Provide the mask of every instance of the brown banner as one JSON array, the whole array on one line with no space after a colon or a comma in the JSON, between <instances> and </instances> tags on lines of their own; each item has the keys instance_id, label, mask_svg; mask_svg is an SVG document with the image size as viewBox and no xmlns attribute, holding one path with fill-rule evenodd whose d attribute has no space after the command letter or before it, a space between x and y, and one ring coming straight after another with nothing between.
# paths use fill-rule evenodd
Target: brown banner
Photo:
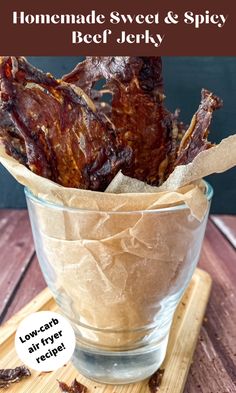
<instances>
[{"instance_id":1,"label":"brown banner","mask_svg":"<svg viewBox=\"0 0 236 393\"><path fill-rule=\"evenodd\" d=\"M153 0L136 1L126 0L113 1L103 0L68 0L64 1L52 0L0 0L0 27L1 31L0 48L0 55L143 55L211 55L236 55L235 37L236 15L236 2L231 0L200 0L196 1L182 0L167 0L160 2Z\"/></svg>"}]
</instances>

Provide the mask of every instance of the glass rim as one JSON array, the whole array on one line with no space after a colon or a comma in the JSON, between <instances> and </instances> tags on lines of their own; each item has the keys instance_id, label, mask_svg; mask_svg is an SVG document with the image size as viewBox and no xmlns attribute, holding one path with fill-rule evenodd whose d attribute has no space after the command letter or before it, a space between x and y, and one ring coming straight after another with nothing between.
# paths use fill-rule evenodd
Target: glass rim
<instances>
[{"instance_id":1,"label":"glass rim","mask_svg":"<svg viewBox=\"0 0 236 393\"><path fill-rule=\"evenodd\" d=\"M38 197L31 192L28 187L24 187L24 190L26 198L35 202L43 206L49 207L49 208L57 210L62 210L92 213L99 213L118 214L145 213L156 213L169 212L171 211L188 209L190 208L184 203L168 207L159 208L155 209L143 210L134 210L120 211L98 210L86 209L71 207L66 206L54 203ZM203 181L206 187L205 193L208 201L211 201L214 193L213 187L205 179Z\"/></svg>"}]
</instances>

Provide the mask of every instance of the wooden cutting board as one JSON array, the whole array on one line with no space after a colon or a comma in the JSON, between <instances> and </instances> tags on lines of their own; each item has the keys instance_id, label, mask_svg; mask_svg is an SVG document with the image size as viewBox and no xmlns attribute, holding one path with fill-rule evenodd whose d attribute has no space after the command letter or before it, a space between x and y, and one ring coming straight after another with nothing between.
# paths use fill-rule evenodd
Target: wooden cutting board
<instances>
[{"instance_id":1,"label":"wooden cutting board","mask_svg":"<svg viewBox=\"0 0 236 393\"><path fill-rule=\"evenodd\" d=\"M160 393L182 393L184 388L190 366L209 296L211 287L211 278L207 273L197 268L190 284L183 297L176 311L171 331L167 354L164 362L161 368L165 370L161 385L158 391ZM79 374L71 363L54 372L48 373L43 373L32 371L32 376L18 383L11 385L7 391L10 393L59 393L57 379L70 384L74 378L88 387L88 393L149 393L148 379L135 384L125 385L104 385L91 381ZM49 290L45 289L27 305L0 328L0 369L5 368L13 368L22 363L17 357L14 347L14 335L20 321L29 314L41 310L47 310L58 311L55 303Z\"/></svg>"}]
</instances>

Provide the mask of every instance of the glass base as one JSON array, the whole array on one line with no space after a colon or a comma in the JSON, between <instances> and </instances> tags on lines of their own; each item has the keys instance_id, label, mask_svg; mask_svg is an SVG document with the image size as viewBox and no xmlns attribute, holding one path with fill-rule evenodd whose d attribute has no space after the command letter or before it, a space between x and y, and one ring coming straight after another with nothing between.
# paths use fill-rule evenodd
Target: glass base
<instances>
[{"instance_id":1,"label":"glass base","mask_svg":"<svg viewBox=\"0 0 236 393\"><path fill-rule=\"evenodd\" d=\"M81 347L77 346L72 359L74 366L86 377L99 383L114 384L122 384L133 383L144 379L152 375L161 365L165 357L168 340L168 335L162 341L154 345L133 350L118 352L102 351L95 349Z\"/></svg>"}]
</instances>

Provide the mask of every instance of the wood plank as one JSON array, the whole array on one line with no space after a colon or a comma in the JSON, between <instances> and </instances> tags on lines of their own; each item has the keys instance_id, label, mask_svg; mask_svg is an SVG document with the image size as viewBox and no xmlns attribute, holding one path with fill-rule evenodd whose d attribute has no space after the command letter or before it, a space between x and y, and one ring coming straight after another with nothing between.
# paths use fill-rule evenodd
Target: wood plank
<instances>
[{"instance_id":1,"label":"wood plank","mask_svg":"<svg viewBox=\"0 0 236 393\"><path fill-rule=\"evenodd\" d=\"M7 320L21 309L28 303L46 287L46 283L42 274L38 261L37 257L35 256L32 261L32 262L26 272L20 285L14 294L14 298L12 302L8 308L5 316L3 322Z\"/></svg>"},{"instance_id":2,"label":"wood plank","mask_svg":"<svg viewBox=\"0 0 236 393\"><path fill-rule=\"evenodd\" d=\"M163 367L166 370L158 393L182 393L197 338L204 314L206 305L209 295L211 284L211 280L208 274L198 269L197 269L189 286L176 312L171 331L167 354ZM104 385L91 381L80 375L70 362L69 364L54 372L46 373L32 372L32 377L28 378L17 384L11 386L11 393L39 393L53 393L58 390L57 379L70 383L76 377L79 381L87 386L90 393L94 392L105 393L148 393L149 391L147 380L135 384L115 386L111 385ZM14 367L19 364L14 347L14 332L18 325L20 320L28 314L37 310L45 309L58 310L54 301L50 301L51 296L49 290L45 289L38 297L15 316L10 319L0 330L1 358L1 368Z\"/></svg>"},{"instance_id":3,"label":"wood plank","mask_svg":"<svg viewBox=\"0 0 236 393\"><path fill-rule=\"evenodd\" d=\"M34 248L27 210L0 210L0 269L1 273L0 278L0 322L3 316L4 318L4 313L10 301L12 296L29 265L34 252Z\"/></svg>"},{"instance_id":4,"label":"wood plank","mask_svg":"<svg viewBox=\"0 0 236 393\"><path fill-rule=\"evenodd\" d=\"M12 337L15 333L16 328L23 319L32 312L52 309L54 301L52 298L52 294L48 288L46 288L38 294L35 298L28 303L10 319L5 322L0 328L0 346L8 340L13 339Z\"/></svg>"},{"instance_id":5,"label":"wood plank","mask_svg":"<svg viewBox=\"0 0 236 393\"><path fill-rule=\"evenodd\" d=\"M236 247L236 214L235 216L231 215L214 215L210 217L214 223L224 235L233 246L235 249Z\"/></svg>"},{"instance_id":6,"label":"wood plank","mask_svg":"<svg viewBox=\"0 0 236 393\"><path fill-rule=\"evenodd\" d=\"M200 262L200 266L210 273L213 279L213 283L211 295L206 314L206 320L201 331L200 340L199 340L185 390L185 393L190 393L235 392L236 374L236 285L236 253L231 245L212 222L209 221Z\"/></svg>"},{"instance_id":7,"label":"wood plank","mask_svg":"<svg viewBox=\"0 0 236 393\"><path fill-rule=\"evenodd\" d=\"M192 368L191 367L188 379L184 392L187 393L235 393L235 383L227 373L221 359L218 355L212 342L208 334L206 326L202 327L197 347L194 355Z\"/></svg>"}]
</instances>

